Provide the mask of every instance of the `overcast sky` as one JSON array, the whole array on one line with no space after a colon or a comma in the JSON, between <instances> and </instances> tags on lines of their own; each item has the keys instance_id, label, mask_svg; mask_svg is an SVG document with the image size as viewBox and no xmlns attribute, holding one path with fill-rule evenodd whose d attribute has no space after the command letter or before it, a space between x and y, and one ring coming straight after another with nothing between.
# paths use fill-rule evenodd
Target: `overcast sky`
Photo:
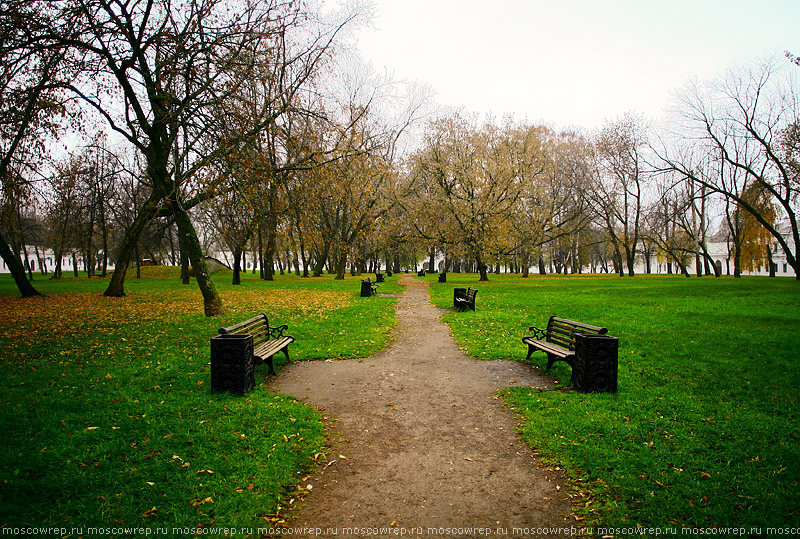
<instances>
[{"instance_id":1,"label":"overcast sky","mask_svg":"<svg viewBox=\"0 0 800 539\"><path fill-rule=\"evenodd\" d=\"M358 47L377 72L389 71L397 77L429 85L441 104L499 118L510 112L519 120L547 123L557 128L577 126L591 129L630 110L657 119L669 102L671 93L695 76L705 80L736 66L747 65L788 50L800 56L800 0L374 0L377 10L372 27L358 32Z\"/></svg>"}]
</instances>

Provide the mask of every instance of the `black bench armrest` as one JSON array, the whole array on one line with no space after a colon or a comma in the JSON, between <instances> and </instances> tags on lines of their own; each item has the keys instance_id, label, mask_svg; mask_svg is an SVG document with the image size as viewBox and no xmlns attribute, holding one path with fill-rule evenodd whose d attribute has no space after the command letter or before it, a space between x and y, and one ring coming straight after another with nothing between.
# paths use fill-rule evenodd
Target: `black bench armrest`
<instances>
[{"instance_id":1,"label":"black bench armrest","mask_svg":"<svg viewBox=\"0 0 800 539\"><path fill-rule=\"evenodd\" d=\"M547 335L547 331L546 329L542 329L535 326L531 326L528 330L532 332L532 337L533 337L538 340L545 340Z\"/></svg>"},{"instance_id":2,"label":"black bench armrest","mask_svg":"<svg viewBox=\"0 0 800 539\"><path fill-rule=\"evenodd\" d=\"M279 338L284 336L283 332L288 329L288 325L285 324L280 326L275 327L267 326L267 330L271 339Z\"/></svg>"}]
</instances>

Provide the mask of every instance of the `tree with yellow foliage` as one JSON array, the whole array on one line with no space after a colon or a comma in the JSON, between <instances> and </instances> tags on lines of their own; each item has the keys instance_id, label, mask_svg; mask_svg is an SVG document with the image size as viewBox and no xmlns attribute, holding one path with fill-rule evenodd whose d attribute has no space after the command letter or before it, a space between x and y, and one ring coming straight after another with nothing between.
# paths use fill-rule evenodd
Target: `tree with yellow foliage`
<instances>
[{"instance_id":1,"label":"tree with yellow foliage","mask_svg":"<svg viewBox=\"0 0 800 539\"><path fill-rule=\"evenodd\" d=\"M743 204L737 205L735 212L737 221L741 223L741 231L739 257L739 266L741 271L750 272L756 272L763 268L771 268L771 243L772 237L768 230L747 208L754 208L765 222L774 227L777 213L775 205L771 203L768 193L761 183L753 183L746 188L740 197L747 203L746 208Z\"/></svg>"}]
</instances>

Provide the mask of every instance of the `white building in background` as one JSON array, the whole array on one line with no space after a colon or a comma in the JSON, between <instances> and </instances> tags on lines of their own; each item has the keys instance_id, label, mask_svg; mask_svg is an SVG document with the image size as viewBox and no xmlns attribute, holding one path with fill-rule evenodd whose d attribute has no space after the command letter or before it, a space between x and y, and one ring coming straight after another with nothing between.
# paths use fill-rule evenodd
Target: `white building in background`
<instances>
[{"instance_id":1,"label":"white building in background","mask_svg":"<svg viewBox=\"0 0 800 539\"><path fill-rule=\"evenodd\" d=\"M33 249L29 248L27 264L30 266L30 270L38 275L42 275L42 267L46 272L49 276L55 270L56 260L53 252L49 250L39 251L40 260ZM68 256L63 256L61 266L62 272L65 276L74 271L74 263L77 263L78 271L85 271L85 266L82 257L77 255L74 262L71 254ZM0 273L10 273L5 260L0 259ZM107 270L113 271L114 267L113 261L109 257ZM23 259L23 265L27 272L28 268Z\"/></svg>"},{"instance_id":2,"label":"white building in background","mask_svg":"<svg viewBox=\"0 0 800 539\"><path fill-rule=\"evenodd\" d=\"M797 277L794 270L788 263L786 254L777 242L773 240L772 249L772 253L773 261L776 266L776 275ZM791 227L788 220L782 220L777 226L778 232L786 239L791 251L795 253L796 247L791 231Z\"/></svg>"},{"instance_id":3,"label":"white building in background","mask_svg":"<svg viewBox=\"0 0 800 539\"><path fill-rule=\"evenodd\" d=\"M707 246L708 252L720 271L721 275L733 275L734 270L731 247L727 242L709 242ZM771 245L771 254L775 272L775 276L796 278L795 270L788 263L786 253L774 239ZM794 242L792 238L791 230L788 220L783 220L775 227L786 239L792 251L794 250ZM666 274L668 270L666 261L659 261L651 259L651 270L653 274ZM752 275L769 276L770 272L766 259L764 265L756 271L743 272L744 275ZM645 262L640 250L637 256L637 265L635 269L637 274L644 274L646 270ZM686 259L688 272L692 275L696 275L696 259L693 255ZM673 275L681 271L673 261L672 266ZM701 257L700 261L701 267L705 268L705 260Z\"/></svg>"}]
</instances>

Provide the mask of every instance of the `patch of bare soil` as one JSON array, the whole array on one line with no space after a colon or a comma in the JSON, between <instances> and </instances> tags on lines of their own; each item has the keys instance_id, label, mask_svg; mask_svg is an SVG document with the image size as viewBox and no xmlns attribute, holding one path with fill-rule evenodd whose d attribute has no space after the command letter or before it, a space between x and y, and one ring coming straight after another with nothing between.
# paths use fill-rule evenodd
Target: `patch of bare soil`
<instances>
[{"instance_id":1,"label":"patch of bare soil","mask_svg":"<svg viewBox=\"0 0 800 539\"><path fill-rule=\"evenodd\" d=\"M530 366L510 361L481 361L466 356L456 345L447 326L438 320L443 311L432 306L427 295L427 282L405 279L406 290L397 303L398 324L393 345L385 351L361 360L298 363L284 368L272 388L324 410L330 434L328 459L305 483L312 486L301 507L295 510L289 523L293 537L480 537L561 537L576 533L563 475L539 467L529 447L516 436L517 418L493 395L500 389L511 386L551 387L552 382Z\"/></svg>"}]
</instances>

